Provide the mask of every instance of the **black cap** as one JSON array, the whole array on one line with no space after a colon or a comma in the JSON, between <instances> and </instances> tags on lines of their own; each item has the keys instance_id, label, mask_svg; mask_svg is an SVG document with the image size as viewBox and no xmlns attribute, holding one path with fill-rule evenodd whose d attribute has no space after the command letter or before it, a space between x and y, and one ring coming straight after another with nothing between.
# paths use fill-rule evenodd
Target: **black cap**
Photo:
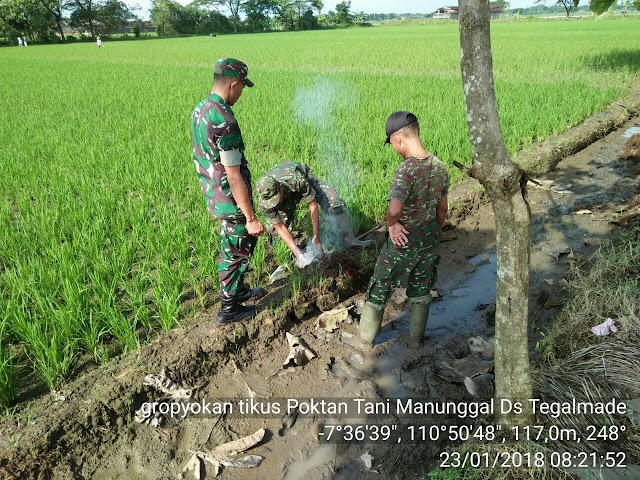
<instances>
[{"instance_id":1,"label":"black cap","mask_svg":"<svg viewBox=\"0 0 640 480\"><path fill-rule=\"evenodd\" d=\"M390 143L390 136L399 130L418 121L416 116L410 112L406 111L397 111L389 116L386 122L386 131L387 137L385 143L386 144Z\"/></svg>"}]
</instances>

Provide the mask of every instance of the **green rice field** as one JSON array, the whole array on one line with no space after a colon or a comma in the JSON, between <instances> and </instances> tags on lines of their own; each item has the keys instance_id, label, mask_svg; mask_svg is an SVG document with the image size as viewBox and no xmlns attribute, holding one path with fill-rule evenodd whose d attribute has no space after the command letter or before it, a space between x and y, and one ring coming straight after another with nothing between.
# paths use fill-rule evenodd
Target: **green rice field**
<instances>
[{"instance_id":1,"label":"green rice field","mask_svg":"<svg viewBox=\"0 0 640 480\"><path fill-rule=\"evenodd\" d=\"M189 119L193 106L210 91L213 61L227 55L247 62L255 88L246 90L234 110L242 128L254 181L272 165L283 160L303 161L338 188L359 227L366 228L384 216L388 183L399 159L390 148L383 148L385 119L394 110L412 110L421 120L426 147L450 166L453 159L468 163L471 155L467 134L459 61L460 56L457 24L435 24L384 28L109 42L99 51L94 43L0 48L0 404L11 405L23 377L33 373L51 389L57 389L87 355L102 363L115 352L132 350L164 330L171 329L200 307L217 283L218 227L206 211L191 158ZM503 133L510 154L557 134L626 95L640 68L640 20L585 20L493 24L492 28L495 80ZM270 254L286 260L287 251L260 241L253 262L255 279L266 284L265 260ZM186 296L199 300L187 311L181 306ZM460 175L451 169L453 181Z\"/></svg>"}]
</instances>

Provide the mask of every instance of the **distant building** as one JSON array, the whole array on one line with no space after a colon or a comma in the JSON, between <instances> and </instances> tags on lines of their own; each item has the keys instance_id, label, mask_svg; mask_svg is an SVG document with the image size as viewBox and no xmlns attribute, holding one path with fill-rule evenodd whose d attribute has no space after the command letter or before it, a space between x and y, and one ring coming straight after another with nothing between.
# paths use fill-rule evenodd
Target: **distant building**
<instances>
[{"instance_id":1,"label":"distant building","mask_svg":"<svg viewBox=\"0 0 640 480\"><path fill-rule=\"evenodd\" d=\"M459 15L459 6L444 6L437 9L433 14L433 19L458 19Z\"/></svg>"},{"instance_id":2,"label":"distant building","mask_svg":"<svg viewBox=\"0 0 640 480\"><path fill-rule=\"evenodd\" d=\"M459 19L459 6L444 6L437 9L433 14L432 18L437 19ZM504 13L504 9L501 7L497 7L491 6L490 9L491 16L498 16Z\"/></svg>"}]
</instances>

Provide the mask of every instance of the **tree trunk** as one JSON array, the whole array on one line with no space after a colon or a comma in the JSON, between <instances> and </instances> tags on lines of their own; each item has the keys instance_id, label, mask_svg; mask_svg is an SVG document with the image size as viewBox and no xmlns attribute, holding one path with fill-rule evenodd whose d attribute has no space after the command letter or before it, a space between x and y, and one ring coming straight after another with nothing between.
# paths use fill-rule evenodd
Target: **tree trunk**
<instances>
[{"instance_id":1,"label":"tree trunk","mask_svg":"<svg viewBox=\"0 0 640 480\"><path fill-rule=\"evenodd\" d=\"M494 89L490 37L490 14L488 0L460 0L460 11L461 67L467 114L467 121L473 153L473 166L466 171L484 186L491 199L496 223L497 281L495 332L496 413L498 423L505 425L525 425L531 422L531 408L529 400L532 396L532 389L528 348L528 298L530 242L530 212L526 197L526 181L520 167L511 161L505 147L500 126ZM518 415L500 409L502 399L520 403L524 412Z\"/></svg>"},{"instance_id":2,"label":"tree trunk","mask_svg":"<svg viewBox=\"0 0 640 480\"><path fill-rule=\"evenodd\" d=\"M64 42L65 38L63 30L62 21L62 13L59 6L56 11L55 9L51 8L49 4L43 0L41 0L41 4L45 7L54 18L56 22L59 32L61 36L61 40Z\"/></svg>"},{"instance_id":3,"label":"tree trunk","mask_svg":"<svg viewBox=\"0 0 640 480\"><path fill-rule=\"evenodd\" d=\"M58 26L61 37L61 39L64 43L65 39L65 38L62 25L61 19L57 19Z\"/></svg>"}]
</instances>

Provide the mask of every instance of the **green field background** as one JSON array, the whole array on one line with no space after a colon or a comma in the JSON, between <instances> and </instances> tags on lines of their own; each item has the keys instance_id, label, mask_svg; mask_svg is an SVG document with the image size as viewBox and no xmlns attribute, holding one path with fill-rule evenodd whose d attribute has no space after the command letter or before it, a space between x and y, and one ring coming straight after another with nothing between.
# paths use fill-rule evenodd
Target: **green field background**
<instances>
[{"instance_id":1,"label":"green field background","mask_svg":"<svg viewBox=\"0 0 640 480\"><path fill-rule=\"evenodd\" d=\"M11 402L18 373L33 368L52 389L74 370L79 355L86 351L102 361L108 356L105 345L116 343L126 352L157 331L172 328L179 320L179 307L186 291L203 299L206 286L217 281L218 228L205 209L191 157L189 118L193 106L210 92L213 61L229 55L247 62L255 88L245 90L234 110L242 128L254 181L272 165L284 160L302 161L335 186L346 201L358 227L365 228L384 216L388 184L399 157L383 146L385 118L395 110L411 110L421 119L423 139L428 149L450 166L453 159L468 163L471 155L467 134L460 71L458 26L451 23L397 27L109 42L100 51L95 44L49 45L0 49L0 316L2 340L0 347L0 403ZM640 20L638 19L496 23L492 27L495 78L501 123L509 153L514 154L535 140L544 140L563 131L626 94L640 66ZM261 240L254 265L262 282L265 246ZM453 181L459 179L458 171L450 170Z\"/></svg>"}]
</instances>

